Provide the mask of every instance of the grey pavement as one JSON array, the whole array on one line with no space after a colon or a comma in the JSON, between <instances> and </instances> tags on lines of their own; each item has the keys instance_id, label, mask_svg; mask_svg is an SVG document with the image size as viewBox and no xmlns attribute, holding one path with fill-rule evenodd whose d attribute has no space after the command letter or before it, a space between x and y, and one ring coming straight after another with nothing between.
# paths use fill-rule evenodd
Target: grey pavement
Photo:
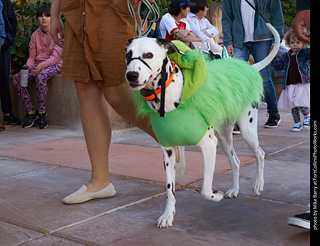
<instances>
[{"instance_id":1,"label":"grey pavement","mask_svg":"<svg viewBox=\"0 0 320 246\"><path fill-rule=\"evenodd\" d=\"M135 128L114 132L112 139L113 150L110 160L115 159L127 163L127 168L118 170L115 162L111 162L110 170L117 170L110 176L117 190L117 195L109 199L99 199L76 205L65 205L61 202L62 198L79 188L90 179L90 164L87 157L82 131L52 126L45 130L6 126L6 130L0 133L0 245L73 245L179 245L190 246L195 245L236 246L279 245L302 246L310 244L310 231L287 225L287 217L306 211L310 196L310 131L290 132L293 122L289 111L281 111L282 120L280 126L274 129L263 128L266 118L266 109L262 108L259 113L259 143L266 153L265 164L265 183L264 190L260 196L252 196L252 185L256 165L254 160L244 162L240 169L240 193L237 199L223 199L219 204L203 199L199 193L202 185L202 178L191 173L187 184L177 186L176 197L176 213L173 227L166 229L156 229L156 221L165 209L165 183L160 181L165 175L157 144L143 132ZM232 174L229 167L215 174L213 184L215 190L227 191L231 186ZM239 135L234 135L234 142L237 155L246 160L254 156ZM217 166L225 165L222 149L218 146ZM187 147L188 156L198 157L200 150L195 147ZM202 159L195 167L187 161L187 165L192 166L193 170L203 170ZM145 153L154 153L157 158L146 159ZM160 171L152 172L152 163L160 167ZM147 164L141 168L142 162L150 163L150 168ZM70 164L72 159L80 160Z\"/></svg>"}]
</instances>

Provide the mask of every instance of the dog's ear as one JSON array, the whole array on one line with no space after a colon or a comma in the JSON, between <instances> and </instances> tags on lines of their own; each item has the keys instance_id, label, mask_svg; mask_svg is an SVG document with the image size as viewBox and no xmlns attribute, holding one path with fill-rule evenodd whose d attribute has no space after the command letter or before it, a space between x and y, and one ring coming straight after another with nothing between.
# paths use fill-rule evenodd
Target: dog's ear
<instances>
[{"instance_id":1,"label":"dog's ear","mask_svg":"<svg viewBox=\"0 0 320 246\"><path fill-rule=\"evenodd\" d=\"M126 52L128 47L130 44L131 44L134 39L135 39L137 38L132 38L128 40L126 45L124 49L125 49Z\"/></svg>"},{"instance_id":2,"label":"dog's ear","mask_svg":"<svg viewBox=\"0 0 320 246\"><path fill-rule=\"evenodd\" d=\"M168 54L173 54L171 53L177 52L182 55L186 55L181 51L169 40L161 38L157 38L157 42L160 46L163 45L165 49L166 49Z\"/></svg>"}]
</instances>

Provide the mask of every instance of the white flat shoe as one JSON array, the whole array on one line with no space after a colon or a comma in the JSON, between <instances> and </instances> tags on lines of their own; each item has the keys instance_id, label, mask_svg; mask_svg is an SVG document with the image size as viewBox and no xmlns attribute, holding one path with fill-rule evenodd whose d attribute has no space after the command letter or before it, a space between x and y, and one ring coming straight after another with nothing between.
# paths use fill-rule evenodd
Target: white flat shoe
<instances>
[{"instance_id":1,"label":"white flat shoe","mask_svg":"<svg viewBox=\"0 0 320 246\"><path fill-rule=\"evenodd\" d=\"M81 203L94 199L100 198L104 198L113 197L116 193L115 189L112 183L111 182L108 186L98 191L94 192L87 192L87 186L85 185L83 185L80 189L64 198L62 201L65 204L76 204Z\"/></svg>"}]
</instances>

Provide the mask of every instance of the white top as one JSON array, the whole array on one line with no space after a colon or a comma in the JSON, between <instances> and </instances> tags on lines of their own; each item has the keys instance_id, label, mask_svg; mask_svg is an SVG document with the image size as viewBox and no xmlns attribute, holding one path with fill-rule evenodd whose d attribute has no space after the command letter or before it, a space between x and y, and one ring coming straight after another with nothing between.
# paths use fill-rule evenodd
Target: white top
<instances>
[{"instance_id":1,"label":"white top","mask_svg":"<svg viewBox=\"0 0 320 246\"><path fill-rule=\"evenodd\" d=\"M195 36L199 38L203 41L206 41L218 35L219 34L218 29L214 26L204 17L200 19L193 13L189 12L187 18L186 18L188 22L190 25L192 31L195 35ZM201 31L205 30L206 32L206 34Z\"/></svg>"},{"instance_id":2,"label":"white top","mask_svg":"<svg viewBox=\"0 0 320 246\"><path fill-rule=\"evenodd\" d=\"M176 22L174 18L171 14L167 13L162 17L159 28L160 28L161 37L167 39L171 40L175 40L176 39L173 34L172 36L172 31L179 29L183 30L184 29L191 31L190 25L189 25L188 21L184 18L183 18L178 22Z\"/></svg>"},{"instance_id":3,"label":"white top","mask_svg":"<svg viewBox=\"0 0 320 246\"><path fill-rule=\"evenodd\" d=\"M244 0L241 0L241 11L242 19L245 35L244 39L244 43L254 41L254 20L255 12L253 8ZM254 0L247 0L252 4L255 8L255 5Z\"/></svg>"}]
</instances>

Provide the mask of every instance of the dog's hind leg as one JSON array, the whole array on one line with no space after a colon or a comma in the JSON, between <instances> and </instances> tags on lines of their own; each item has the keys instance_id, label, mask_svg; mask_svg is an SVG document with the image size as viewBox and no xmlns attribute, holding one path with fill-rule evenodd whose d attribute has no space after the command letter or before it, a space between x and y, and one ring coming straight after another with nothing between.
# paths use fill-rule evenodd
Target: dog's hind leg
<instances>
[{"instance_id":1,"label":"dog's hind leg","mask_svg":"<svg viewBox=\"0 0 320 246\"><path fill-rule=\"evenodd\" d=\"M166 208L164 212L160 218L158 219L157 226L159 228L166 228L172 226L174 218L175 210L175 169L176 157L175 148L173 147L168 147L168 148L161 146L161 147L163 154L164 166L166 174L166 181L167 195Z\"/></svg>"},{"instance_id":2,"label":"dog's hind leg","mask_svg":"<svg viewBox=\"0 0 320 246\"><path fill-rule=\"evenodd\" d=\"M224 152L227 156L229 160L232 169L233 177L233 184L231 188L226 192L225 196L228 198L233 198L238 196L239 192L239 175L240 161L238 158L233 146L233 133L232 133L234 126L234 124L230 124L232 125L227 125L222 128L220 132L217 132L217 136L219 140L219 142Z\"/></svg>"},{"instance_id":3,"label":"dog's hind leg","mask_svg":"<svg viewBox=\"0 0 320 246\"><path fill-rule=\"evenodd\" d=\"M182 178L184 174L185 170L185 147L183 146L175 146L174 149L176 154L175 167L175 182L177 185Z\"/></svg>"},{"instance_id":4,"label":"dog's hind leg","mask_svg":"<svg viewBox=\"0 0 320 246\"><path fill-rule=\"evenodd\" d=\"M258 108L249 107L247 111L241 117L238 122L242 136L245 141L256 157L257 165L256 173L253 185L253 191L254 195L260 195L260 192L263 191L264 181L264 159L265 153L259 145L258 135L257 130L258 112Z\"/></svg>"},{"instance_id":5,"label":"dog's hind leg","mask_svg":"<svg viewBox=\"0 0 320 246\"><path fill-rule=\"evenodd\" d=\"M209 128L206 133L197 146L199 146L201 149L203 155L204 161L204 176L202 189L201 193L202 195L205 199L213 201L218 202L223 199L223 192L219 191L213 192L212 189L212 184L215 166L216 157L216 153L217 139L214 134L213 128L209 127Z\"/></svg>"}]
</instances>

